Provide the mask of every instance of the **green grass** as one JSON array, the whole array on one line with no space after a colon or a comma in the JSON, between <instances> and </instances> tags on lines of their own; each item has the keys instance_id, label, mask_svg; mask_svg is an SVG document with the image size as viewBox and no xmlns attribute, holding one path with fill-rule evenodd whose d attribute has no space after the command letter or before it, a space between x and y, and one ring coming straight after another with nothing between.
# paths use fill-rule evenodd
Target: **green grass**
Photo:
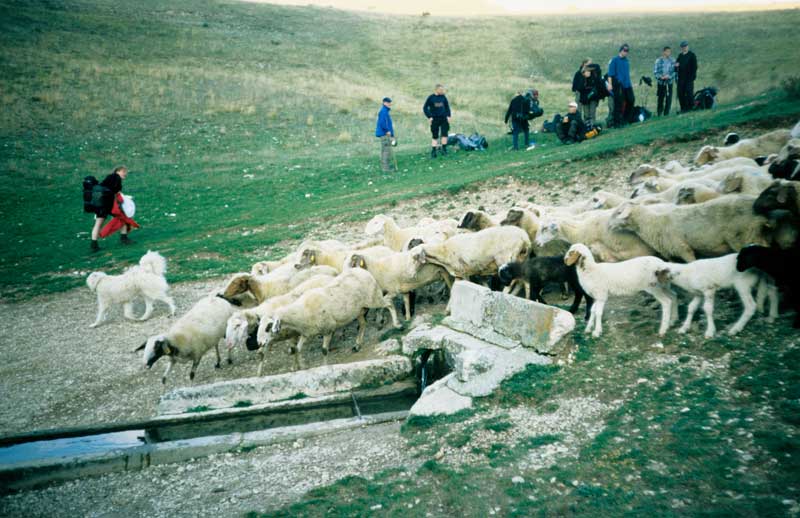
<instances>
[{"instance_id":1,"label":"green grass","mask_svg":"<svg viewBox=\"0 0 800 518\"><path fill-rule=\"evenodd\" d=\"M402 201L445 191L457 197L468 184L508 174L533 182L569 181L578 174L600 175L614 157L635 145L693 138L732 124L797 118L800 102L779 87L792 76L784 63L799 62L800 52L789 38L800 17L797 11L716 15L712 18L693 15L633 16L623 38L633 43L634 76L646 74L661 45L677 32L690 32L701 63L699 84L716 84L722 93L720 110L645 124L569 148L554 147L551 137L540 135L541 150L521 155L508 154L501 116L512 93L533 83L540 91L548 117L569 99L568 84L579 57L590 54L605 63L623 37L616 17L441 19L354 14L325 9L181 0L128 3L97 0L0 3L0 103L4 116L0 124L0 214L8 221L0 231L0 282L7 300L79 287L89 270L116 270L137 260L149 247L168 256L170 282L197 279L246 269L254 260L287 252L287 245L330 219L359 222ZM78 184L86 174L102 175L121 162L132 170L124 191L135 196L142 229L132 234L137 244L126 249L111 239L95 257L87 254L91 216L82 214ZM418 108L436 80L448 83L454 111L453 129L468 133L476 129L488 135L491 146L487 153L460 155L434 163L424 159L428 136ZM378 173L377 147L371 135L380 98L388 94L394 98L401 173L389 177ZM561 42L557 45L520 45L529 40Z\"/></svg>"}]
</instances>

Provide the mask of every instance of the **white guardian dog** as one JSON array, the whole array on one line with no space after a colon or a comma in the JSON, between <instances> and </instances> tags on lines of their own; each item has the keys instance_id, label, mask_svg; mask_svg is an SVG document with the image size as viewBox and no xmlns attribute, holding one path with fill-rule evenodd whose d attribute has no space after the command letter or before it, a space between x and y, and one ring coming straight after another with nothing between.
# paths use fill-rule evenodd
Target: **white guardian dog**
<instances>
[{"instance_id":1,"label":"white guardian dog","mask_svg":"<svg viewBox=\"0 0 800 518\"><path fill-rule=\"evenodd\" d=\"M92 272L87 279L87 286L97 294L98 310L96 321L89 327L96 327L105 321L109 308L115 304L123 304L125 317L132 320L136 319L133 314L133 302L139 296L143 296L145 303L145 310L143 314L138 320L142 321L148 319L152 315L154 301L159 300L169 305L171 315L175 315L175 307L173 299L168 294L169 287L164 276L166 269L166 259L157 252L148 251L140 260L138 265L131 267L120 275L108 275L102 272Z\"/></svg>"}]
</instances>

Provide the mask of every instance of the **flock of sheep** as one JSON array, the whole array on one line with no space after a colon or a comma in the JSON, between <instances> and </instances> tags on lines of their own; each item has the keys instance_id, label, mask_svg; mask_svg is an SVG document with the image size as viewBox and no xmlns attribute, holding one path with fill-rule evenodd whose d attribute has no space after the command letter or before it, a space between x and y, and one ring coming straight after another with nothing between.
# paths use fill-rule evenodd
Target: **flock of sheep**
<instances>
[{"instance_id":1,"label":"flock of sheep","mask_svg":"<svg viewBox=\"0 0 800 518\"><path fill-rule=\"evenodd\" d=\"M599 190L591 199L567 206L548 206L524 203L496 215L472 209L460 221L425 218L414 227L400 228L390 216L377 215L366 225L364 242L351 246L336 240L307 241L281 260L256 262L249 273L234 274L222 288L206 295L162 334L150 337L141 347L148 368L164 355L169 359L163 382L176 361L191 361L191 380L203 355L214 347L220 367L219 343L223 338L229 352L238 345L260 352L259 376L271 345L290 339L298 359L305 344L321 334L323 352L327 354L334 332L357 320L356 349L363 344L367 310L389 311L394 328L402 327L394 305L395 296L403 295L405 320L411 319L417 290L437 282L442 290L449 289L454 279L469 279L542 301L541 293L547 283L568 286L576 295L570 311L576 312L584 295L587 302L586 332L601 335L604 306L609 297L647 291L661 304L660 336L665 334L679 314L675 286L692 295L680 333L687 332L701 301L707 319L706 338L716 334L713 316L715 290L734 287L745 309L728 331L731 335L741 331L768 297L770 322L777 316L779 287L789 296L799 287L791 262L799 256L795 244L800 203L797 193L800 179L800 124L793 130L779 130L744 140L729 134L724 147L703 146L690 168L673 161L662 167L642 165L630 176L632 194L623 195ZM166 267L161 256L149 251L140 264L117 277L93 273L86 282L98 293L98 325L110 303L125 303L125 317L132 318L130 301L144 295L147 307L144 319L150 315L153 300L163 300L174 310L163 276ZM800 327L800 310L794 324Z\"/></svg>"}]
</instances>

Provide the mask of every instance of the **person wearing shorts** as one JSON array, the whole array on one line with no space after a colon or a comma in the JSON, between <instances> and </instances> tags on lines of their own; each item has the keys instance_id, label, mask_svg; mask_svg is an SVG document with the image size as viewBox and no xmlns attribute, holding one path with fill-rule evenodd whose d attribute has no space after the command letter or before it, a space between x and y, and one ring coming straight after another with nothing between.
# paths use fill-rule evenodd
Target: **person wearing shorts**
<instances>
[{"instance_id":1,"label":"person wearing shorts","mask_svg":"<svg viewBox=\"0 0 800 518\"><path fill-rule=\"evenodd\" d=\"M125 166L118 166L113 171L100 182L99 186L103 187L106 194L102 198L102 203L98 204L95 209L95 220L93 228L91 232L91 239L90 250L93 252L100 250L98 241L101 228L106 219L110 215L113 206L114 198L122 189L122 181L127 177L128 171ZM121 243L127 245L132 243L127 234L129 229L124 225L121 230Z\"/></svg>"},{"instance_id":2,"label":"person wearing shorts","mask_svg":"<svg viewBox=\"0 0 800 518\"><path fill-rule=\"evenodd\" d=\"M446 149L451 113L448 101L444 93L444 85L436 84L434 93L427 98L423 108L423 112L428 119L430 124L432 138L431 151L431 158L436 158L437 154L437 148L440 147L440 152L443 156L448 154Z\"/></svg>"}]
</instances>

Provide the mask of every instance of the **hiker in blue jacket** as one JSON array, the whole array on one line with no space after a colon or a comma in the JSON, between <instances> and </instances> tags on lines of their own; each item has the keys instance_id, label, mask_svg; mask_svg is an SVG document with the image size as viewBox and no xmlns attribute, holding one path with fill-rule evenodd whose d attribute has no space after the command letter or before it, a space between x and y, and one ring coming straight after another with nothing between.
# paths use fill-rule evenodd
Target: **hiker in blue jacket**
<instances>
[{"instance_id":1,"label":"hiker in blue jacket","mask_svg":"<svg viewBox=\"0 0 800 518\"><path fill-rule=\"evenodd\" d=\"M629 48L628 44L624 44L620 47L618 55L611 59L609 65L607 74L608 78L608 89L614 98L614 102L613 123L615 127L619 127L631 121L635 100L632 82L630 76L630 64L628 58Z\"/></svg>"},{"instance_id":2,"label":"hiker in blue jacket","mask_svg":"<svg viewBox=\"0 0 800 518\"><path fill-rule=\"evenodd\" d=\"M375 136L380 139L381 145L381 167L384 172L388 172L392 170L392 147L395 143L393 125L390 113L392 102L390 97L384 97L382 101L382 106L379 112L376 127Z\"/></svg>"}]
</instances>

